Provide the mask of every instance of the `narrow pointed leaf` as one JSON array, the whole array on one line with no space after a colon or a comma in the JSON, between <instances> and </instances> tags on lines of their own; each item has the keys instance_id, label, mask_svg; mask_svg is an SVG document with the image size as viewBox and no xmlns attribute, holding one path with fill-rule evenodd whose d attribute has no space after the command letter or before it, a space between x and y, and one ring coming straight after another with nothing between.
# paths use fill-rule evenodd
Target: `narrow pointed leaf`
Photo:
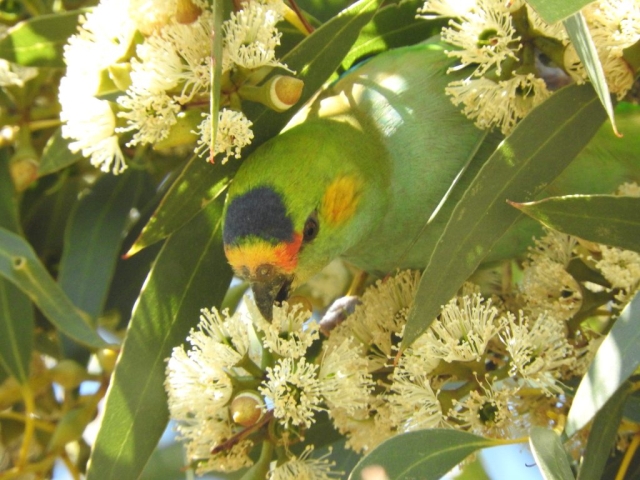
<instances>
[{"instance_id":1,"label":"narrow pointed leaf","mask_svg":"<svg viewBox=\"0 0 640 480\"><path fill-rule=\"evenodd\" d=\"M76 10L67 12L36 16L17 24L8 31L7 35L0 39L0 58L23 65L42 67L65 67L62 55L64 46L67 42L69 36L75 33L78 25L78 17L87 10Z\"/></svg>"},{"instance_id":2,"label":"narrow pointed leaf","mask_svg":"<svg viewBox=\"0 0 640 480\"><path fill-rule=\"evenodd\" d=\"M64 293L57 283L53 280L28 243L21 237L5 229L0 228L0 275L14 284L32 300L49 320L63 333L78 342L93 347L103 347L108 344L100 337L91 326L88 316L77 308Z\"/></svg>"},{"instance_id":3,"label":"narrow pointed leaf","mask_svg":"<svg viewBox=\"0 0 640 480\"><path fill-rule=\"evenodd\" d=\"M32 306L30 300L14 285L4 278L0 278L0 369L16 378L19 382L24 383L28 380L31 355L33 344L33 331L34 319ZM0 227L17 234L19 230L17 201L8 167L8 158L5 149L0 153Z\"/></svg>"},{"instance_id":4,"label":"narrow pointed leaf","mask_svg":"<svg viewBox=\"0 0 640 480\"><path fill-rule=\"evenodd\" d=\"M80 152L74 153L69 150L69 140L62 137L60 128L49 139L43 151L38 171L39 176L43 176L60 170L75 163L83 158Z\"/></svg>"},{"instance_id":5,"label":"narrow pointed leaf","mask_svg":"<svg viewBox=\"0 0 640 480\"><path fill-rule=\"evenodd\" d=\"M421 280L418 291L405 328L402 346L406 348L424 331L438 314L441 306L451 298L462 284L475 270L491 249L519 218L521 214L507 205L507 199L533 200L559 175L593 136L605 118L605 114L593 90L589 85L567 87L559 91L530 113L501 144L499 148L484 165L456 206L430 258Z\"/></svg>"},{"instance_id":6,"label":"narrow pointed leaf","mask_svg":"<svg viewBox=\"0 0 640 480\"><path fill-rule=\"evenodd\" d=\"M461 431L446 429L428 429L403 434L390 438L374 449L361 460L350 474L349 479L357 480L361 479L363 470L368 467L379 466L385 470L387 477L395 480L426 479L438 479L444 475L472 453L482 448L493 446L492 440Z\"/></svg>"},{"instance_id":7,"label":"narrow pointed leaf","mask_svg":"<svg viewBox=\"0 0 640 480\"><path fill-rule=\"evenodd\" d=\"M317 91L336 69L357 38L360 31L372 18L379 4L379 0L360 0L320 27L287 54L282 60L291 69L297 72L297 77L304 81L303 93L297 105L301 106ZM185 167L181 175L174 183L129 253L133 254L143 248L167 236L182 226L208 203L218 197L225 189L241 163L232 160L223 165L218 161L213 166L200 157L194 156ZM261 105L248 103L246 114L253 123L254 139L251 144L243 149L242 155L246 157L256 148L281 130L295 113L296 107L280 114Z\"/></svg>"},{"instance_id":8,"label":"narrow pointed leaf","mask_svg":"<svg viewBox=\"0 0 640 480\"><path fill-rule=\"evenodd\" d=\"M614 116L614 111L612 102L602 65L599 59L596 47L588 28L582 12L578 12L563 21L566 30L573 44L593 86L597 93L606 111L612 126L614 132L618 135L617 129Z\"/></svg>"},{"instance_id":9,"label":"narrow pointed leaf","mask_svg":"<svg viewBox=\"0 0 640 480\"><path fill-rule=\"evenodd\" d=\"M211 144L215 146L218 127L218 123L220 104L221 76L222 76L223 38L222 24L224 11L222 0L213 0L214 9L213 22L213 28L211 32L211 53L212 57L210 74L212 79L210 91L210 112Z\"/></svg>"},{"instance_id":10,"label":"narrow pointed leaf","mask_svg":"<svg viewBox=\"0 0 640 480\"><path fill-rule=\"evenodd\" d=\"M624 407L630 391L626 382L607 402L604 406L596 415L587 440L587 444L580 467L578 474L578 480L601 480L606 464L617 441L618 430L623 414Z\"/></svg>"},{"instance_id":11,"label":"narrow pointed leaf","mask_svg":"<svg viewBox=\"0 0 640 480\"><path fill-rule=\"evenodd\" d=\"M416 16L416 10L425 3L420 0L411 0L397 4L391 4L380 9L371 21L361 31L356 43L342 62L342 68L349 69L358 59L380 53L389 49L414 44L426 39L439 32L445 21L430 21Z\"/></svg>"},{"instance_id":12,"label":"narrow pointed leaf","mask_svg":"<svg viewBox=\"0 0 640 480\"><path fill-rule=\"evenodd\" d=\"M533 427L530 432L530 443L533 455L540 470L545 480L575 480L565 451L559 437L553 430L541 427Z\"/></svg>"},{"instance_id":13,"label":"narrow pointed leaf","mask_svg":"<svg viewBox=\"0 0 640 480\"><path fill-rule=\"evenodd\" d=\"M640 343L640 294L636 294L634 298L626 307L600 346L591 364L587 373L583 378L577 390L569 412L565 429L569 437L586 425L618 390L640 365L640 351L637 347Z\"/></svg>"},{"instance_id":14,"label":"narrow pointed leaf","mask_svg":"<svg viewBox=\"0 0 640 480\"><path fill-rule=\"evenodd\" d=\"M165 428L168 418L167 400L164 388L166 361L174 347L184 342L190 328L197 324L200 308L220 305L230 282L231 272L223 253L220 222L221 202L212 202L183 228L170 237L163 246L146 281L136 305L106 399L104 415L92 454L87 479L92 480L116 480L138 478L153 451Z\"/></svg>"},{"instance_id":15,"label":"narrow pointed leaf","mask_svg":"<svg viewBox=\"0 0 640 480\"><path fill-rule=\"evenodd\" d=\"M101 177L89 192L78 202L65 231L65 243L59 271L58 283L74 304L94 318L101 314L114 271L130 212L138 197L142 173L134 171L128 171L119 176L108 175Z\"/></svg>"},{"instance_id":16,"label":"narrow pointed leaf","mask_svg":"<svg viewBox=\"0 0 640 480\"><path fill-rule=\"evenodd\" d=\"M561 1L555 0L527 0L527 3L548 23L552 24L564 19L574 14L593 1L594 0L565 0Z\"/></svg>"},{"instance_id":17,"label":"narrow pointed leaf","mask_svg":"<svg viewBox=\"0 0 640 480\"><path fill-rule=\"evenodd\" d=\"M640 198L615 196L611 195L571 195L560 197L553 197L536 202L521 203L512 203L512 205L550 228L594 242L600 243L640 252Z\"/></svg>"}]
</instances>

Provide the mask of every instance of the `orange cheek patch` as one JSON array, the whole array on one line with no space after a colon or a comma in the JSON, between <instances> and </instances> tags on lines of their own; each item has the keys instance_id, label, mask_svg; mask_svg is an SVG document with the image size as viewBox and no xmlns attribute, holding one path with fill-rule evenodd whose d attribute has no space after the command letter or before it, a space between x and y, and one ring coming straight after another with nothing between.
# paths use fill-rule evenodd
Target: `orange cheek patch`
<instances>
[{"instance_id":1,"label":"orange cheek patch","mask_svg":"<svg viewBox=\"0 0 640 480\"><path fill-rule=\"evenodd\" d=\"M361 181L352 176L342 176L333 181L328 187L323 197L321 211L322 216L330 223L337 225L349 219L355 214L360 198L360 193Z\"/></svg>"},{"instance_id":2,"label":"orange cheek patch","mask_svg":"<svg viewBox=\"0 0 640 480\"><path fill-rule=\"evenodd\" d=\"M286 273L292 273L295 269L297 265L297 255L301 245L302 237L300 234L294 234L294 240L291 242L285 242L275 245L270 244L262 241L252 242L245 245L235 246L225 246L225 253L228 260L233 269L239 276L254 275L257 268L261 265L268 264L276 266Z\"/></svg>"}]
</instances>

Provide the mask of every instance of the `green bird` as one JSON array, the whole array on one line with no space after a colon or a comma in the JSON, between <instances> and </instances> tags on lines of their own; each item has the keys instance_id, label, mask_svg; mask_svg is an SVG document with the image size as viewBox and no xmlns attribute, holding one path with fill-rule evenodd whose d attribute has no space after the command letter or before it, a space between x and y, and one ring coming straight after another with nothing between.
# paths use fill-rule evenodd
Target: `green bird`
<instances>
[{"instance_id":1,"label":"green bird","mask_svg":"<svg viewBox=\"0 0 640 480\"><path fill-rule=\"evenodd\" d=\"M250 282L257 305L264 317L270 319L274 302L286 299L289 291L303 283L337 256L368 273L383 274L398 268L423 269L428 259L422 233L429 228L431 217L485 135L457 110L445 93L445 86L456 77L446 72L453 65L440 44L428 43L393 50L377 56L345 74L310 106L305 119L259 147L240 167L229 190L223 214L223 239L226 256L236 275Z\"/></svg>"}]
</instances>

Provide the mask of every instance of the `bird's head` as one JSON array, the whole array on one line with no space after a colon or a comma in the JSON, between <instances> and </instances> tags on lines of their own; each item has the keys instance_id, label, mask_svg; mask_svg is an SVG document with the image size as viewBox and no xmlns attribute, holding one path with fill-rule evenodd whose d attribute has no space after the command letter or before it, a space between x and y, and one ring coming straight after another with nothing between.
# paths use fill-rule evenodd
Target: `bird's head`
<instances>
[{"instance_id":1,"label":"bird's head","mask_svg":"<svg viewBox=\"0 0 640 480\"><path fill-rule=\"evenodd\" d=\"M373 210L380 202L369 198L365 175L351 162L346 160L344 144L334 126L302 125L286 132L259 148L240 168L230 188L223 214L223 237L225 253L236 275L250 283L257 306L265 318L271 319L274 301L284 301L291 290L319 271L334 258L343 254L361 235L366 234ZM344 134L343 126L337 125L338 130Z\"/></svg>"}]
</instances>

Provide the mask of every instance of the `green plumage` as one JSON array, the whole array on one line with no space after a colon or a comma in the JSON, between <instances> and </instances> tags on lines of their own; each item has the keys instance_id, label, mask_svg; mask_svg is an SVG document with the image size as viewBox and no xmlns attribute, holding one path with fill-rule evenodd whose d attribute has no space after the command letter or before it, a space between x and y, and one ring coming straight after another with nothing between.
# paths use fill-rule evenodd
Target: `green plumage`
<instances>
[{"instance_id":1,"label":"green plumage","mask_svg":"<svg viewBox=\"0 0 640 480\"><path fill-rule=\"evenodd\" d=\"M384 53L349 72L316 100L306 113L306 119L297 118L298 124L259 148L241 167L230 189L227 203L254 188L267 185L281 196L296 232L301 232L310 214L320 209L323 196L329 184L341 175L352 174L363 181L361 197L355 214L347 221L334 227L319 219L319 233L313 241L303 245L297 257L296 283L302 282L338 256L366 271L384 274L396 268L424 268L428 257L420 238L425 226L457 176L474 154L484 135L455 108L445 94L445 87L454 77L445 73L452 63L439 44L421 44Z\"/></svg>"}]
</instances>

